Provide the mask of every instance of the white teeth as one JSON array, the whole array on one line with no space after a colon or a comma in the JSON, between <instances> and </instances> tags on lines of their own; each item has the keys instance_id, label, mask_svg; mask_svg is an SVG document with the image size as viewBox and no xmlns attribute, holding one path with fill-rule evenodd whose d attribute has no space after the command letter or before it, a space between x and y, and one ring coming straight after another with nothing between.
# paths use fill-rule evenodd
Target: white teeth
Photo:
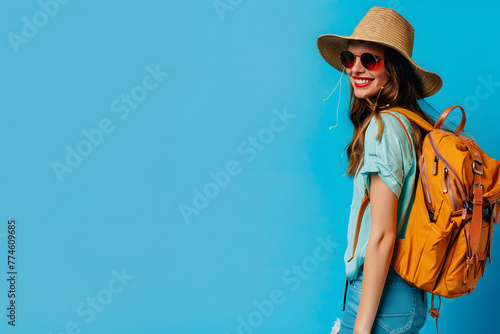
<instances>
[{"instance_id":1,"label":"white teeth","mask_svg":"<svg viewBox=\"0 0 500 334\"><path fill-rule=\"evenodd\" d=\"M373 80L368 80L354 79L356 83L361 84L367 83Z\"/></svg>"}]
</instances>

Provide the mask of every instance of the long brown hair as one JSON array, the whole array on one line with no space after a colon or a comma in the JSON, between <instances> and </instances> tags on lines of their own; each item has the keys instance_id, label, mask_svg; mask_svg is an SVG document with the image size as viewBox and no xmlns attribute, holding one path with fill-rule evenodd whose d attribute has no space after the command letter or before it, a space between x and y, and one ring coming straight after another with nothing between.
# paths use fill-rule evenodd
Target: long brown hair
<instances>
[{"instance_id":1,"label":"long brown hair","mask_svg":"<svg viewBox=\"0 0 500 334\"><path fill-rule=\"evenodd\" d=\"M376 139L379 139L383 130L383 125L380 114L380 108L385 109L393 107L403 107L413 112L421 117L432 125L436 122L425 112L424 112L417 101L423 99L422 84L408 60L399 53L391 48L385 46L384 57L385 66L388 73L389 79L380 92L379 96L373 96L369 101L357 98L354 94L353 88L351 85L350 100L350 112L349 116L354 126L353 136L350 142L347 146L347 154L349 165L346 172L350 177L354 177L363 165L364 137L363 125L375 115L378 125L378 133ZM420 151L426 132L413 122L410 121L413 129L413 140L416 152Z\"/></svg>"}]
</instances>

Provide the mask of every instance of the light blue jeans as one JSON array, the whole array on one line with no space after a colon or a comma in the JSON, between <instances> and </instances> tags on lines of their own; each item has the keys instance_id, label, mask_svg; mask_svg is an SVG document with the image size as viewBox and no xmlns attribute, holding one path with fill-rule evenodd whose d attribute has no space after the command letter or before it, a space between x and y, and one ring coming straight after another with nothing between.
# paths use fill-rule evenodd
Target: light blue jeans
<instances>
[{"instance_id":1,"label":"light blue jeans","mask_svg":"<svg viewBox=\"0 0 500 334\"><path fill-rule=\"evenodd\" d=\"M373 334L391 334L410 333L415 334L419 332L425 323L427 315L427 304L425 296L426 292L409 284L390 267L387 277L377 313L371 332ZM336 324L338 329L340 323L339 334L352 334L354 326L361 293L361 289L363 276L363 267L361 267L358 276L357 280L351 280L348 285L348 293L346 303L346 309L343 318ZM331 332L336 334L336 328Z\"/></svg>"}]
</instances>

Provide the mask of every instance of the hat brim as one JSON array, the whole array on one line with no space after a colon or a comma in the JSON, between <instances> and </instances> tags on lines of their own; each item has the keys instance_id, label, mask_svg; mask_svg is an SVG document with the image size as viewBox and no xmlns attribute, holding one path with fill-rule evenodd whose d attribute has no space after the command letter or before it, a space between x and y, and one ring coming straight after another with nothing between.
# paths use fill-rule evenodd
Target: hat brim
<instances>
[{"instance_id":1,"label":"hat brim","mask_svg":"<svg viewBox=\"0 0 500 334\"><path fill-rule=\"evenodd\" d=\"M344 68L340 61L340 53L348 49L348 44L350 40L362 40L375 43L389 47L397 51L409 61L422 83L422 93L424 98L431 96L438 92L442 86L442 80L440 76L435 73L425 70L421 67L403 52L396 47L383 42L371 39L369 40L357 37L353 38L350 36L343 36L328 34L317 37L317 46L320 53L327 63L336 69L342 72Z\"/></svg>"}]
</instances>

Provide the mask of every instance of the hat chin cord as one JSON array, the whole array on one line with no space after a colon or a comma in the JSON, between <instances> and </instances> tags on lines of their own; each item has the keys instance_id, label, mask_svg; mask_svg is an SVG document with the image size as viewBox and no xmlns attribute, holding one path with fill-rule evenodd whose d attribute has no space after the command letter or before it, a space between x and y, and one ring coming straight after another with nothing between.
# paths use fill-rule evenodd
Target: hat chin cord
<instances>
[{"instance_id":1,"label":"hat chin cord","mask_svg":"<svg viewBox=\"0 0 500 334\"><path fill-rule=\"evenodd\" d=\"M332 126L329 127L329 130L338 126L338 114L340 102L341 94L341 81L345 70L345 66L342 72L342 74L334 89L332 91L327 98L324 99L326 102L337 88L340 84L339 92L339 96L336 113L336 125ZM377 96L375 103L373 104L372 111L375 112L380 95L384 86L381 86L381 87ZM388 109L389 105L390 104L388 104L384 106Z\"/></svg>"},{"instance_id":2,"label":"hat chin cord","mask_svg":"<svg viewBox=\"0 0 500 334\"><path fill-rule=\"evenodd\" d=\"M385 87L383 86L382 85L377 96L375 103L373 105L372 110L374 113L377 107L378 100L382 91L382 89ZM387 107L390 105L388 104L385 106Z\"/></svg>"},{"instance_id":3,"label":"hat chin cord","mask_svg":"<svg viewBox=\"0 0 500 334\"><path fill-rule=\"evenodd\" d=\"M337 88L340 84L339 95L339 97L337 106L336 117L336 124L335 126L331 126L330 125L329 130L338 126L338 112L340 103L341 93L341 81L345 71L345 67L344 67L340 78L335 87L326 99L323 100L326 101L327 101L333 93Z\"/></svg>"}]
</instances>

